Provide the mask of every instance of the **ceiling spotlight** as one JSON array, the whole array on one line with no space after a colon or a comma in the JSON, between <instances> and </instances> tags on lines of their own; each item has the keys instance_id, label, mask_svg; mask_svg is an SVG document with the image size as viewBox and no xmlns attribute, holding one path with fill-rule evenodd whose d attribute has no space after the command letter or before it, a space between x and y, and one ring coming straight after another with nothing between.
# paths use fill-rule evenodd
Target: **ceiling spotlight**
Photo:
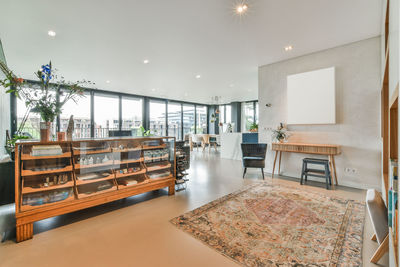
<instances>
[{"instance_id":1,"label":"ceiling spotlight","mask_svg":"<svg viewBox=\"0 0 400 267\"><path fill-rule=\"evenodd\" d=\"M196 79L200 79L201 78L201 74L200 76L199 74L195 76Z\"/></svg>"},{"instance_id":2,"label":"ceiling spotlight","mask_svg":"<svg viewBox=\"0 0 400 267\"><path fill-rule=\"evenodd\" d=\"M285 48L285 51L290 51L294 48L290 45L286 46L285 46L284 50Z\"/></svg>"},{"instance_id":3,"label":"ceiling spotlight","mask_svg":"<svg viewBox=\"0 0 400 267\"><path fill-rule=\"evenodd\" d=\"M148 64L150 62L148 61L150 60L147 59L143 60L144 65L145 64Z\"/></svg>"},{"instance_id":4,"label":"ceiling spotlight","mask_svg":"<svg viewBox=\"0 0 400 267\"><path fill-rule=\"evenodd\" d=\"M109 84L110 82L111 81L107 80L106 83Z\"/></svg>"},{"instance_id":5,"label":"ceiling spotlight","mask_svg":"<svg viewBox=\"0 0 400 267\"><path fill-rule=\"evenodd\" d=\"M48 33L49 36L54 37L56 36L56 32L52 30L49 30Z\"/></svg>"},{"instance_id":6,"label":"ceiling spotlight","mask_svg":"<svg viewBox=\"0 0 400 267\"><path fill-rule=\"evenodd\" d=\"M238 14L242 14L247 11L248 7L248 5L246 4L241 4L236 7L236 11Z\"/></svg>"}]
</instances>

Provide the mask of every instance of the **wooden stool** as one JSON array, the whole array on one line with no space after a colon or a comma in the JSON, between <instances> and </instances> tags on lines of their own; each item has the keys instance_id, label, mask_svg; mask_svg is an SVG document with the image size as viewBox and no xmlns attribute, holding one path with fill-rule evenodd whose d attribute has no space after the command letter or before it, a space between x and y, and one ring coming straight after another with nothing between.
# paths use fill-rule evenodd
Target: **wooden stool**
<instances>
[{"instance_id":1,"label":"wooden stool","mask_svg":"<svg viewBox=\"0 0 400 267\"><path fill-rule=\"evenodd\" d=\"M305 181L307 181L307 177L310 176L316 177L325 178L326 182L326 189L330 189L329 188L331 184L331 174L329 166L329 161L324 159L307 158L303 158L303 163L301 177L300 183L302 186L303 182L303 176L305 179ZM320 165L324 166L324 170L308 168L308 164Z\"/></svg>"},{"instance_id":2,"label":"wooden stool","mask_svg":"<svg viewBox=\"0 0 400 267\"><path fill-rule=\"evenodd\" d=\"M367 207L371 220L373 228L375 233L371 239L378 242L379 246L377 250L369 261L373 263L377 263L386 252L388 252L389 247L388 224L388 216L387 209L381 196L377 191L373 189L368 189L366 197L366 203Z\"/></svg>"}]
</instances>

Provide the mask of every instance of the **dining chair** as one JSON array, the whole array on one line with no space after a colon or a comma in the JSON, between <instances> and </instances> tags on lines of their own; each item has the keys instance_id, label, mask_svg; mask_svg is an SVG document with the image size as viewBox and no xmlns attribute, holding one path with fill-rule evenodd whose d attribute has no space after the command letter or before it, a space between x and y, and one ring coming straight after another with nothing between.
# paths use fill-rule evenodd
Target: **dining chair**
<instances>
[{"instance_id":1,"label":"dining chair","mask_svg":"<svg viewBox=\"0 0 400 267\"><path fill-rule=\"evenodd\" d=\"M203 138L203 137L204 136L195 134L193 135L192 136L192 142L195 146L196 144L196 148L198 152L198 148L200 144L201 148L202 146L204 151Z\"/></svg>"}]
</instances>

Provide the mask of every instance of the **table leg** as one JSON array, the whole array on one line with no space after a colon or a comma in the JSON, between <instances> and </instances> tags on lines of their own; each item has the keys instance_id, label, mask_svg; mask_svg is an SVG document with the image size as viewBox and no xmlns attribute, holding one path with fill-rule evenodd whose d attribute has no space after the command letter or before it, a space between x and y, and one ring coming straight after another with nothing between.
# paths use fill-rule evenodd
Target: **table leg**
<instances>
[{"instance_id":1,"label":"table leg","mask_svg":"<svg viewBox=\"0 0 400 267\"><path fill-rule=\"evenodd\" d=\"M278 176L280 174L281 164L282 151L279 151L279 162L278 167L279 165L278 170Z\"/></svg>"},{"instance_id":2,"label":"table leg","mask_svg":"<svg viewBox=\"0 0 400 267\"><path fill-rule=\"evenodd\" d=\"M338 185L337 175L335 162L334 155L330 156L332 157L332 161L334 174L335 178L336 185Z\"/></svg>"},{"instance_id":3,"label":"table leg","mask_svg":"<svg viewBox=\"0 0 400 267\"><path fill-rule=\"evenodd\" d=\"M273 163L272 177L273 179L275 167L277 158L279 151L276 151L275 154L274 165Z\"/></svg>"},{"instance_id":4,"label":"table leg","mask_svg":"<svg viewBox=\"0 0 400 267\"><path fill-rule=\"evenodd\" d=\"M329 155L329 165L331 178L332 186L331 184L333 191L335 188L334 175L333 170L332 157L333 156Z\"/></svg>"}]
</instances>

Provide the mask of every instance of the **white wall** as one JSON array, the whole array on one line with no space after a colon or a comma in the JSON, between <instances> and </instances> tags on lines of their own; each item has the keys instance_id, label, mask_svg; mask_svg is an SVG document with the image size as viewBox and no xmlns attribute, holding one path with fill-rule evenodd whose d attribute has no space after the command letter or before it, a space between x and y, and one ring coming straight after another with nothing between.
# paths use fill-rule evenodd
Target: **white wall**
<instances>
[{"instance_id":1,"label":"white wall","mask_svg":"<svg viewBox=\"0 0 400 267\"><path fill-rule=\"evenodd\" d=\"M336 161L339 184L359 188L371 188L381 189L381 172L380 161L381 157L380 124L380 75L381 71L380 44L380 37L374 38L284 61L260 67L259 72L259 86L260 120L259 124L260 134L260 141L270 143L271 139L270 128L274 128L281 122L286 122L286 79L288 75L336 66L336 113L337 123L333 125L313 125L289 126L292 135L289 141L299 142L337 144L342 145L342 154L336 157ZM284 153L282 157L282 165L281 170L282 174L295 177L300 177L302 159L308 155L291 153ZM268 150L266 169L271 173L273 162L273 152ZM357 174L346 174L344 170L347 167L357 169ZM272 103L272 108L265 107L266 103Z\"/></svg>"},{"instance_id":2,"label":"white wall","mask_svg":"<svg viewBox=\"0 0 400 267\"><path fill-rule=\"evenodd\" d=\"M2 87L0 85L0 161L1 163L2 159L8 155L5 150L4 147L6 140L5 130L10 128L10 95L5 93L6 90ZM5 61L4 53L3 52L1 42L0 43L0 60ZM0 72L0 79L4 79L4 75Z\"/></svg>"}]
</instances>

